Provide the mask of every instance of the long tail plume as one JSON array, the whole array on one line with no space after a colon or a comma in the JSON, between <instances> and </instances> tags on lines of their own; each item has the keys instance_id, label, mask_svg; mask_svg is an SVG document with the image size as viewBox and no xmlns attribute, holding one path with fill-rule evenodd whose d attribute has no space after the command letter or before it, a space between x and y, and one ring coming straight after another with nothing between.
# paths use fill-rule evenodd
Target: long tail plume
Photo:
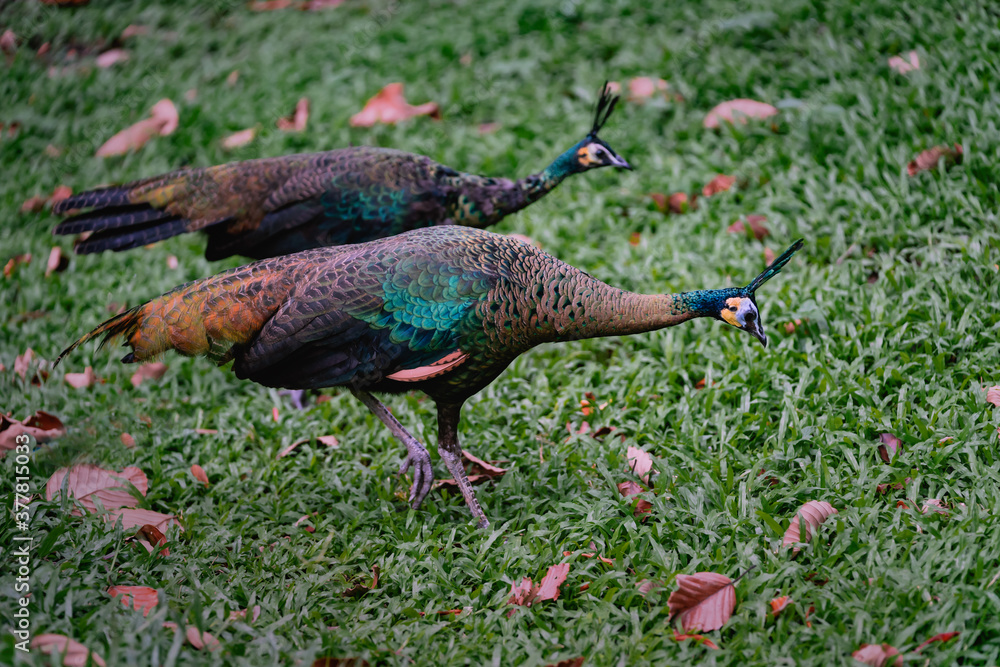
<instances>
[{"instance_id":1,"label":"long tail plume","mask_svg":"<svg viewBox=\"0 0 1000 667\"><path fill-rule=\"evenodd\" d=\"M792 244L789 248L778 257L750 283L745 288L748 292L752 294L764 283L779 273L797 251L803 247L804 243L803 239L799 239Z\"/></svg>"},{"instance_id":2,"label":"long tail plume","mask_svg":"<svg viewBox=\"0 0 1000 667\"><path fill-rule=\"evenodd\" d=\"M145 307L145 303L118 315L103 323L96 328L73 343L59 354L53 366L57 366L61 361L65 357L80 345L95 338L103 336L99 346L100 349L116 338L123 337L130 338L141 326L143 317L142 312Z\"/></svg>"},{"instance_id":3,"label":"long tail plume","mask_svg":"<svg viewBox=\"0 0 1000 667\"><path fill-rule=\"evenodd\" d=\"M595 137L600 130L607 122L619 100L619 96L613 93L607 80L602 87L599 99L596 106L593 125L589 135Z\"/></svg>"}]
</instances>

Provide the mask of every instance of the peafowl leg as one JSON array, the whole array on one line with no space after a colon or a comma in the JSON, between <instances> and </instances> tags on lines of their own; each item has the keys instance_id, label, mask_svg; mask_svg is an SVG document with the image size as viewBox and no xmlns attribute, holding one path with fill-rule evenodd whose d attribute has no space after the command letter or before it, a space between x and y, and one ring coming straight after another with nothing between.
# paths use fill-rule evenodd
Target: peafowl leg
<instances>
[{"instance_id":1,"label":"peafowl leg","mask_svg":"<svg viewBox=\"0 0 1000 667\"><path fill-rule=\"evenodd\" d=\"M467 476L462 460L462 450L458 440L457 430L459 423L461 405L438 405L439 444L439 454L446 464L456 482L473 516L477 520L478 528L485 529L489 527L489 522L476 497L475 492Z\"/></svg>"},{"instance_id":2,"label":"peafowl leg","mask_svg":"<svg viewBox=\"0 0 1000 667\"><path fill-rule=\"evenodd\" d=\"M287 395L292 406L296 409L301 411L307 409L307 395L305 390L294 389L292 390L284 390L278 393L281 395Z\"/></svg>"},{"instance_id":3,"label":"peafowl leg","mask_svg":"<svg viewBox=\"0 0 1000 667\"><path fill-rule=\"evenodd\" d=\"M411 489L410 498L411 507L418 509L429 492L433 483L433 472L430 461L430 456L426 448L403 427L395 417L391 414L390 410L369 392L352 388L351 392L374 414L388 427L395 437L405 445L408 453L400 470L400 474L404 473L413 465L414 479Z\"/></svg>"}]
</instances>

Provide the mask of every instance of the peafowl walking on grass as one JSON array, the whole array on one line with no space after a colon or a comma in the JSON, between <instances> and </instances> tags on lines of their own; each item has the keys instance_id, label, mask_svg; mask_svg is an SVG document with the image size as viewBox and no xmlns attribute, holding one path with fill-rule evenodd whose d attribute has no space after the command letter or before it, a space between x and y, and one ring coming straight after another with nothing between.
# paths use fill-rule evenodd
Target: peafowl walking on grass
<instances>
[{"instance_id":1,"label":"peafowl walking on grass","mask_svg":"<svg viewBox=\"0 0 1000 667\"><path fill-rule=\"evenodd\" d=\"M713 317L743 330L767 344L756 301L756 290L780 271L803 244L798 240L747 286L660 295L642 295L614 288L522 241L482 230L441 225L363 244L310 250L284 257L264 260L182 286L107 321L63 351L60 360L82 343L100 336L103 344L121 337L132 351L121 360L126 363L145 362L171 349L188 356L206 355L221 365L233 360L236 376L268 386L300 389L345 386L383 422L408 449L400 473L413 469L410 503L417 509L431 488L433 474L428 452L372 393L399 393L419 388L437 403L439 452L480 527L489 526L463 468L457 428L463 402L493 381L517 356L542 343L641 333L672 326L697 317Z\"/></svg>"},{"instance_id":2,"label":"peafowl walking on grass","mask_svg":"<svg viewBox=\"0 0 1000 667\"><path fill-rule=\"evenodd\" d=\"M205 256L211 261L237 254L259 259L280 256L308 249L365 242L419 228L447 224L484 228L542 198L569 176L602 167L632 168L597 135L612 113L618 100L604 85L590 132L542 171L515 181L462 173L422 156L385 148L354 147L324 152L245 161L204 168L186 169L125 184L81 193L59 202L53 210L61 214L86 209L56 226L55 235L89 234L74 246L78 254L126 250L188 232L201 231L209 236Z\"/></svg>"}]
</instances>

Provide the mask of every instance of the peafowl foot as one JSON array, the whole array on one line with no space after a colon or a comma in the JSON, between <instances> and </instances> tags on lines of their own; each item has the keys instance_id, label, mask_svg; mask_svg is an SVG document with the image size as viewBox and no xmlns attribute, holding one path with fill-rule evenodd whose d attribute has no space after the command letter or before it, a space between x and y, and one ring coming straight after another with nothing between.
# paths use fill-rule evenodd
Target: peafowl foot
<instances>
[{"instance_id":1,"label":"peafowl foot","mask_svg":"<svg viewBox=\"0 0 1000 667\"><path fill-rule=\"evenodd\" d=\"M411 436L403 442L407 446L408 452L400 468L399 474L403 475L412 467L414 477L410 492L409 501L414 510L419 508L431 489L434 481L433 472L429 452L421 443Z\"/></svg>"},{"instance_id":2,"label":"peafowl foot","mask_svg":"<svg viewBox=\"0 0 1000 667\"><path fill-rule=\"evenodd\" d=\"M477 522L477 527L482 530L488 529L490 523L481 507L465 470L462 458L462 450L457 437L457 430L460 414L461 405L438 405L439 434L439 446L438 451L456 482L473 516Z\"/></svg>"},{"instance_id":3,"label":"peafowl foot","mask_svg":"<svg viewBox=\"0 0 1000 667\"><path fill-rule=\"evenodd\" d=\"M309 406L306 391L297 389L281 390L278 395L287 396L292 407L300 411L305 411Z\"/></svg>"},{"instance_id":4,"label":"peafowl foot","mask_svg":"<svg viewBox=\"0 0 1000 667\"><path fill-rule=\"evenodd\" d=\"M428 494L432 487L434 480L429 451L398 422L387 407L367 391L351 388L352 393L374 414L388 427L395 437L406 446L407 454L401 466L399 474L405 474L412 466L414 477L409 499L412 508L418 509Z\"/></svg>"}]
</instances>

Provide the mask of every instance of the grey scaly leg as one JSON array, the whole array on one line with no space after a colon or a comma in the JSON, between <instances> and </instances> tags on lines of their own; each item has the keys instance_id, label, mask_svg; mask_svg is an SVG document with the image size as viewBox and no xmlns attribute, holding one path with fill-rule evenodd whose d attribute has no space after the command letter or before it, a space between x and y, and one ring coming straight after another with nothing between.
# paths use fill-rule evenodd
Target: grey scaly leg
<instances>
[{"instance_id":1,"label":"grey scaly leg","mask_svg":"<svg viewBox=\"0 0 1000 667\"><path fill-rule=\"evenodd\" d=\"M439 454L446 464L453 477L457 482L460 490L473 516L477 520L478 528L485 529L489 527L489 521L486 517L476 497L475 492L467 476L462 460L462 450L458 440L457 430L459 422L461 405L438 405L439 441Z\"/></svg>"},{"instance_id":2,"label":"grey scaly leg","mask_svg":"<svg viewBox=\"0 0 1000 667\"><path fill-rule=\"evenodd\" d=\"M426 448L403 427L386 406L367 391L352 388L351 392L356 397L389 428L395 437L405 445L408 453L400 469L400 475L404 474L412 464L414 473L414 479L410 495L411 508L418 509L431 488L434 480L429 454Z\"/></svg>"},{"instance_id":3,"label":"grey scaly leg","mask_svg":"<svg viewBox=\"0 0 1000 667\"><path fill-rule=\"evenodd\" d=\"M294 408L300 411L308 409L306 391L304 390L292 389L294 390L282 390L278 395L288 395L290 402Z\"/></svg>"}]
</instances>

